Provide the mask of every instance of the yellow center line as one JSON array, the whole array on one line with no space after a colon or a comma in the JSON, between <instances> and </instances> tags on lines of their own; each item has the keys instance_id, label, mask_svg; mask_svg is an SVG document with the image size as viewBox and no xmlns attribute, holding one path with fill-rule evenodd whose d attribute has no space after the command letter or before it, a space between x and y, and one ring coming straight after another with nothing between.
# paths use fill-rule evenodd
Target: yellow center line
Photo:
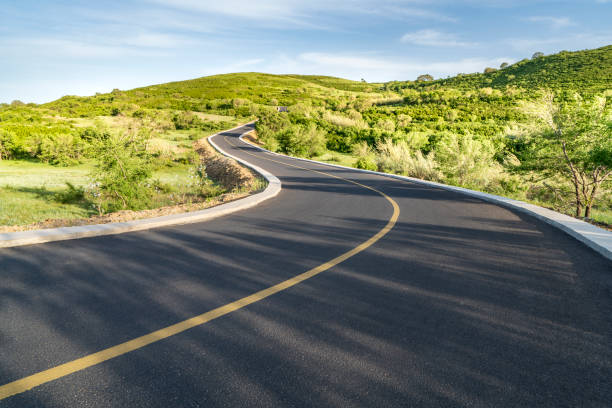
<instances>
[{"instance_id":1,"label":"yellow center line","mask_svg":"<svg viewBox=\"0 0 612 408\"><path fill-rule=\"evenodd\" d=\"M250 305L296 285L333 267L373 245L391 230L396 223L400 213L399 205L384 193L372 187L325 172L309 169L275 160L264 158L266 160L322 174L349 182L376 192L384 197L393 206L393 214L385 226L378 232L363 243L331 260L285 281L207 312L117 345L105 349L0 386L0 400L26 391L41 385L85 369L170 337ZM255 156L251 153L245 153Z\"/></svg>"}]
</instances>

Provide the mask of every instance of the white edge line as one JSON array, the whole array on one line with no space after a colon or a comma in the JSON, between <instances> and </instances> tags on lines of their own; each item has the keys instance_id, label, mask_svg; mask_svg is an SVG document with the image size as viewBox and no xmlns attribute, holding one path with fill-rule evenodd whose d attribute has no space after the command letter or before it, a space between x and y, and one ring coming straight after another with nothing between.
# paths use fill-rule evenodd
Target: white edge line
<instances>
[{"instance_id":1,"label":"white edge line","mask_svg":"<svg viewBox=\"0 0 612 408\"><path fill-rule=\"evenodd\" d=\"M231 129L215 133L207 138L208 142L218 151L222 154L233 159L250 168L264 177L268 181L268 185L264 191L241 199L202 210L123 222L57 228L6 233L0 233L0 248L14 247L83 238L120 234L128 232L141 231L156 228L186 224L206 221L252 207L279 194L281 190L281 184L279 179L270 173L244 160L227 153L211 140L212 138L222 133L227 133L253 123L249 122Z\"/></svg>"},{"instance_id":2,"label":"white edge line","mask_svg":"<svg viewBox=\"0 0 612 408\"><path fill-rule=\"evenodd\" d=\"M260 150L276 155L313 163L392 178L463 194L489 202L527 214L559 229L596 251L609 260L612 260L612 232L603 229L581 220L532 204L521 201L459 187L398 175L375 171L361 169L302 158L290 156L270 151L243 139L249 131L239 136L240 140Z\"/></svg>"}]
</instances>

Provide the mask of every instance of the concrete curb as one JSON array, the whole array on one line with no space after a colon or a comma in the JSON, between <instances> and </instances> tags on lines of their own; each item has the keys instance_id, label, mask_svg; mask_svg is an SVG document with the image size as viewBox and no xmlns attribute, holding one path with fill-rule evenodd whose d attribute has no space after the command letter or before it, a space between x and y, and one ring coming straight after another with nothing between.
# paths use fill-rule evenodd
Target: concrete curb
<instances>
[{"instance_id":1,"label":"concrete curb","mask_svg":"<svg viewBox=\"0 0 612 408\"><path fill-rule=\"evenodd\" d=\"M401 180L463 194L524 213L534 217L561 230L599 253L609 260L612 260L612 232L603 229L586 222L542 207L517 200L467 189L409 177L355 168L289 156L269 151L243 139L246 133L240 136L240 140L256 148L274 155L288 157L299 160L334 167L378 175Z\"/></svg>"},{"instance_id":2,"label":"concrete curb","mask_svg":"<svg viewBox=\"0 0 612 408\"><path fill-rule=\"evenodd\" d=\"M252 169L263 176L269 183L267 187L263 192L241 199L203 210L124 222L58 228L6 233L0 233L0 248L4 248L38 244L42 243L117 234L199 222L206 221L252 207L279 194L281 190L281 184L279 178L260 168L234 156L224 151L212 141L212 138L220 134L238 129L253 122L214 134L208 137L209 143L222 154L235 160Z\"/></svg>"}]
</instances>

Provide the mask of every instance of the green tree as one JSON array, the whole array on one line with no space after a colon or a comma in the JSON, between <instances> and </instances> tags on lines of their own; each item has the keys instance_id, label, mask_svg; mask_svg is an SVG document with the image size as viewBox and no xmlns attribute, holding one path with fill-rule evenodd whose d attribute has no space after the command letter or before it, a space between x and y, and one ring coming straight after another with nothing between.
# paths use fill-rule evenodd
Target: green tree
<instances>
[{"instance_id":1,"label":"green tree","mask_svg":"<svg viewBox=\"0 0 612 408\"><path fill-rule=\"evenodd\" d=\"M573 186L576 216L590 217L592 207L602 187L609 183L612 173L612 124L610 112L610 103L605 97L600 96L585 100L578 95L564 96L556 102L552 94L547 94L544 99L544 106L539 109L531 109L530 113L535 114L541 118L545 124L545 129L532 135L520 145L517 156L522 163L517 170L531 172L546 179L554 179L558 177L568 180Z\"/></svg>"},{"instance_id":2,"label":"green tree","mask_svg":"<svg viewBox=\"0 0 612 408\"><path fill-rule=\"evenodd\" d=\"M13 135L7 131L1 130L0 128L0 160L11 158L14 145L13 140Z\"/></svg>"},{"instance_id":3,"label":"green tree","mask_svg":"<svg viewBox=\"0 0 612 408\"><path fill-rule=\"evenodd\" d=\"M432 76L428 74L418 75L417 80L419 82L432 81L434 80L433 76Z\"/></svg>"}]
</instances>

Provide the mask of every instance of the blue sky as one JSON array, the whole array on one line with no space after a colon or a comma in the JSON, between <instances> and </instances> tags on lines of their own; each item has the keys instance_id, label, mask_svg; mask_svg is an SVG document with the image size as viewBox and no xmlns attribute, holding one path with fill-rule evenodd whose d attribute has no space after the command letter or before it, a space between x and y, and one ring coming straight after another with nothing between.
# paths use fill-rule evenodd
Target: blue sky
<instances>
[{"instance_id":1,"label":"blue sky","mask_svg":"<svg viewBox=\"0 0 612 408\"><path fill-rule=\"evenodd\" d=\"M252 71L275 73L321 74L368 81L410 80L425 72L440 77L483 70L487 66L497 67L502 62L513 62L532 55L537 50L545 53L592 48L612 44L612 0L553 1L549 0L454 0L340 0L279 1L263 0L225 0L207 1L185 0L63 1L1 0L0 13L0 103L17 99L27 102L46 102L68 94L85 95L191 78L221 73Z\"/></svg>"}]
</instances>

